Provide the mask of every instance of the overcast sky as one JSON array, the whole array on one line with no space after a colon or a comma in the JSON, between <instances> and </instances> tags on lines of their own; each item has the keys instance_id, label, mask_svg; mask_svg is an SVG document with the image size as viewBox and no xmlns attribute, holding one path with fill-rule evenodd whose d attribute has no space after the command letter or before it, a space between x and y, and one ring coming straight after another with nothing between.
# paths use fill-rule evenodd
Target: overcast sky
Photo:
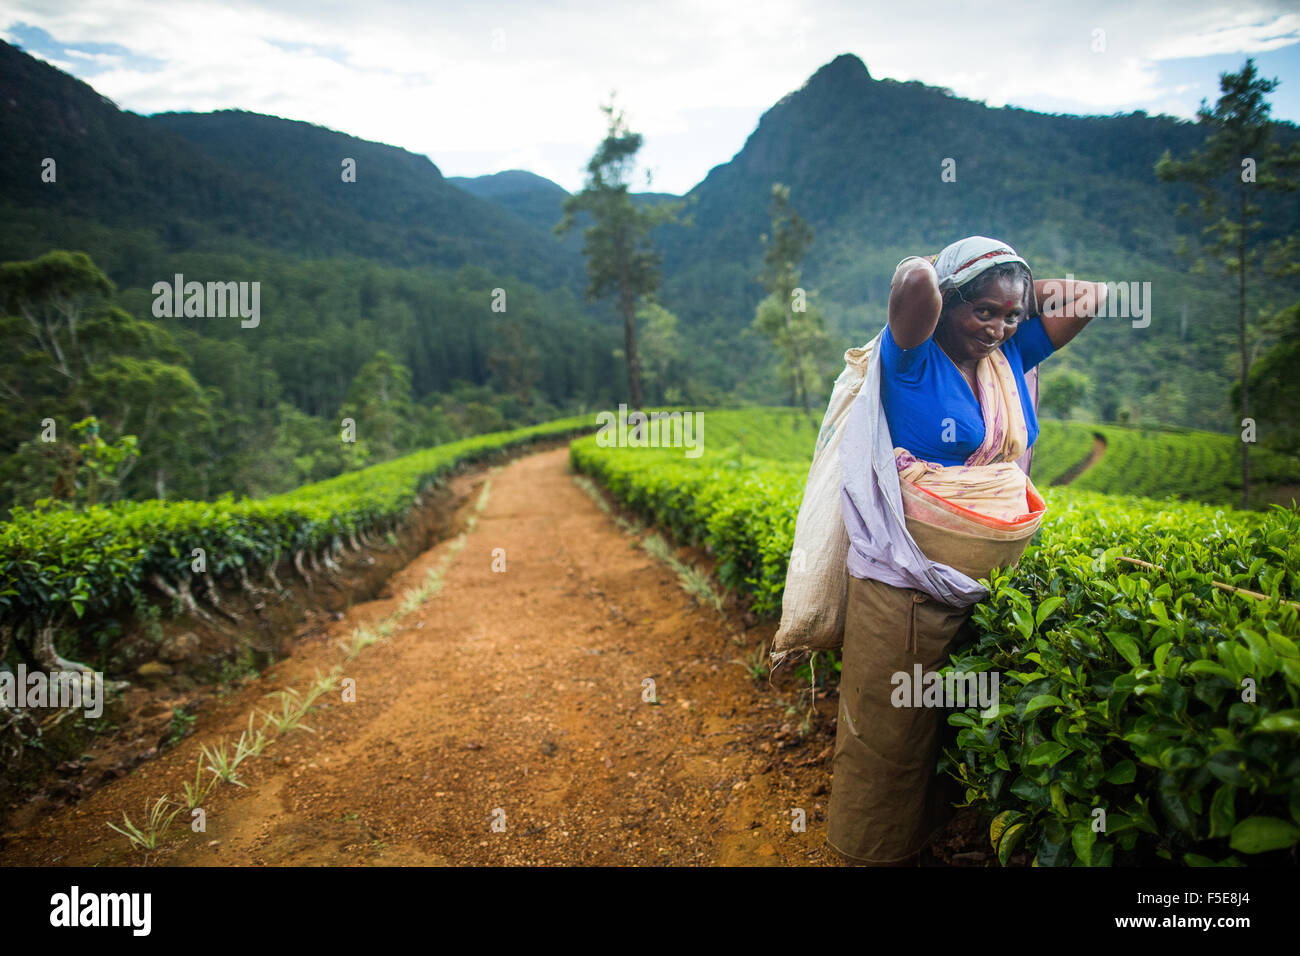
<instances>
[{"instance_id":1,"label":"overcast sky","mask_svg":"<svg viewBox=\"0 0 1300 956\"><path fill-rule=\"evenodd\" d=\"M188 0L0 0L0 36L94 86L122 107L139 113L240 108L310 122L429 155L446 176L477 175L520 167L580 190L586 162L606 129L599 106L614 88L632 129L644 135L638 191L644 188L682 194L739 151L763 112L841 52L857 54L875 78L916 79L998 107L1008 104L1049 112L1102 113L1140 109L1191 118L1202 98L1217 99L1219 74L1254 56L1263 75L1283 82L1271 98L1274 117L1300 123L1300 18L1296 3L1096 0L1085 3L908 3L853 0L664 0L631 4L542 0L406 3L376 0L342 3L323 0L192 2Z\"/></svg>"}]
</instances>

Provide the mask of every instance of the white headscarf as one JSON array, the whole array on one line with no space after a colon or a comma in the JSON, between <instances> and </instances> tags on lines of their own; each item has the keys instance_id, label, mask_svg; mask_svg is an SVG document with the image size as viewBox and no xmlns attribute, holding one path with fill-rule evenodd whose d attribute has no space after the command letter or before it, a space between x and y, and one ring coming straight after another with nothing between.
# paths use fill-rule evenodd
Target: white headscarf
<instances>
[{"instance_id":1,"label":"white headscarf","mask_svg":"<svg viewBox=\"0 0 1300 956\"><path fill-rule=\"evenodd\" d=\"M1028 264L1010 245L995 239L981 236L971 236L946 246L938 255L933 263L939 280L940 291L961 287L989 268L1005 262L1021 263L1030 272Z\"/></svg>"}]
</instances>

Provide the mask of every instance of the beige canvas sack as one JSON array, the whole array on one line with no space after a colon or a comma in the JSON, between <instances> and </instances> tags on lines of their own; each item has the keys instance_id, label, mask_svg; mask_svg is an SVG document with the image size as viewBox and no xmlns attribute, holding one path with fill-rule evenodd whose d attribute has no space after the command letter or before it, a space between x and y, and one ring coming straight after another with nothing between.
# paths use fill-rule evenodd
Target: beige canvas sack
<instances>
[{"instance_id":1,"label":"beige canvas sack","mask_svg":"<svg viewBox=\"0 0 1300 956\"><path fill-rule=\"evenodd\" d=\"M879 334L865 346L845 351L845 367L836 380L819 433L796 523L793 546L784 589L781 622L770 651L775 654L791 648L832 649L842 645L848 586L847 558L849 543L841 512L842 473L838 451L849 412L863 384L871 355L880 340Z\"/></svg>"}]
</instances>

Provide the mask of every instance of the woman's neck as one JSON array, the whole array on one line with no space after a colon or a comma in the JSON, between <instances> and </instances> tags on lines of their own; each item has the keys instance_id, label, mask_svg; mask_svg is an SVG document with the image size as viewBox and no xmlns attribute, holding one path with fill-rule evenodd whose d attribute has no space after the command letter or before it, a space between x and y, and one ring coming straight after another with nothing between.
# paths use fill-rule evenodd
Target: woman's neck
<instances>
[{"instance_id":1,"label":"woman's neck","mask_svg":"<svg viewBox=\"0 0 1300 956\"><path fill-rule=\"evenodd\" d=\"M965 374L973 375L978 361L970 358L958 359L954 357L958 350L954 347L955 343L951 341L947 327L942 323L935 333L934 340L955 365Z\"/></svg>"},{"instance_id":2,"label":"woman's neck","mask_svg":"<svg viewBox=\"0 0 1300 956\"><path fill-rule=\"evenodd\" d=\"M965 375L969 378L974 378L978 364L978 360L969 358L965 359L959 359L954 357L951 350L947 347L945 343L936 338L936 343L953 364Z\"/></svg>"},{"instance_id":3,"label":"woman's neck","mask_svg":"<svg viewBox=\"0 0 1300 956\"><path fill-rule=\"evenodd\" d=\"M969 360L960 361L954 358L936 337L936 343L966 380L973 393L978 396L977 377L977 360Z\"/></svg>"}]
</instances>

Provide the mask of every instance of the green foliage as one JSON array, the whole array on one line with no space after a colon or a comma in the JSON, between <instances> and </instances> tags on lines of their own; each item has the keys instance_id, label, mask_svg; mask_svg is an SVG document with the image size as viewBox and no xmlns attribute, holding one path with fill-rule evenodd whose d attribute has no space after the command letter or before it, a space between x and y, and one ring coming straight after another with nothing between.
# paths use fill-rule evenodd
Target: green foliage
<instances>
[{"instance_id":1,"label":"green foliage","mask_svg":"<svg viewBox=\"0 0 1300 956\"><path fill-rule=\"evenodd\" d=\"M1095 428L1040 418L1040 433L1033 447L1031 475L1035 485L1041 489L1048 487L1052 482L1088 456L1092 450Z\"/></svg>"},{"instance_id":2,"label":"green foliage","mask_svg":"<svg viewBox=\"0 0 1300 956\"><path fill-rule=\"evenodd\" d=\"M771 343L781 362L780 376L790 384L795 404L800 405L808 418L812 415L809 398L809 383L817 380L825 369L821 358L825 356L829 340L822 311L808 302L809 295L801 286L801 263L814 235L812 228L790 205L790 188L775 182L771 189L771 229L760 237L764 246L764 265L759 280L768 293L756 308L753 329Z\"/></svg>"},{"instance_id":3,"label":"green foliage","mask_svg":"<svg viewBox=\"0 0 1300 956\"><path fill-rule=\"evenodd\" d=\"M1158 858L1189 865L1243 863L1242 857L1300 843L1300 620L1300 553L1291 545L1300 531L1300 512L1278 508L1266 514L1231 513L1191 504L1153 510L1147 501L1074 492L1054 492L1039 542L1013 571L992 576L989 597L972 615L980 638L953 656L952 668L966 673L993 671L1001 675L997 715L983 716L972 707L949 716L959 735L942 766L966 786L966 800L995 819L989 836L1002 862L1020 845L1041 865L1151 864ZM1264 599L1226 590L1214 582L1262 593ZM1166 569L1152 570L1121 559L1128 557Z\"/></svg>"},{"instance_id":4,"label":"green foliage","mask_svg":"<svg viewBox=\"0 0 1300 956\"><path fill-rule=\"evenodd\" d=\"M358 372L349 389L340 414L341 418L352 418L358 425L357 443L364 443L367 453L362 460L385 461L394 457L398 450L409 446L410 438L409 431L413 415L409 369L394 359L387 351L379 350Z\"/></svg>"},{"instance_id":5,"label":"green foliage","mask_svg":"<svg viewBox=\"0 0 1300 956\"><path fill-rule=\"evenodd\" d=\"M575 469L594 476L625 505L642 514L683 541L702 544L717 562L717 575L722 584L752 597L756 614L778 613L797 506L807 468L798 458L810 458L816 435L792 431L789 423L795 416L788 410L756 408L744 411L703 411L705 451L698 459L686 458L682 448L601 448L595 436L571 442L571 458ZM747 447L743 464L732 457L742 434ZM765 453L783 454L795 460L783 462L761 457Z\"/></svg>"},{"instance_id":6,"label":"green foliage","mask_svg":"<svg viewBox=\"0 0 1300 956\"><path fill-rule=\"evenodd\" d=\"M132 848L147 852L157 849L159 843L165 836L176 816L183 807L180 803L175 804L166 796L162 796L152 804L146 803L145 817L142 825L135 825L123 810L124 826L119 826L111 822L107 823L108 827L127 837Z\"/></svg>"},{"instance_id":7,"label":"green foliage","mask_svg":"<svg viewBox=\"0 0 1300 956\"><path fill-rule=\"evenodd\" d=\"M1196 270L1204 271L1206 259L1214 262L1228 278L1235 277L1239 385L1236 390L1242 424L1251 415L1248 386L1253 358L1247 343L1258 334L1249 328L1247 317L1248 293L1254 293L1261 242L1257 236L1263 229L1261 192L1296 192L1300 182L1289 174L1300 168L1300 145L1285 149L1274 139L1266 96L1276 88L1277 81L1260 78L1250 57L1239 72L1220 74L1221 96L1212 109L1203 102L1198 112L1199 123L1209 131L1203 151L1194 150L1185 159L1175 160L1167 149L1154 167L1161 181L1191 183L1198 194L1198 215L1204 222L1204 257L1196 261ZM1241 458L1243 507L1249 503L1249 443L1237 446ZM1273 237L1267 262L1294 251L1294 237ZM1294 272L1294 266L1289 264L1283 272Z\"/></svg>"},{"instance_id":8,"label":"green foliage","mask_svg":"<svg viewBox=\"0 0 1300 956\"><path fill-rule=\"evenodd\" d=\"M1249 269L1258 254L1252 234L1262 230L1263 222L1257 218L1264 210L1257 197L1261 191L1293 191L1299 184L1286 174L1300 164L1300 151L1284 149L1275 139L1267 95L1274 91L1278 81L1260 78L1252 58L1246 60L1240 72L1220 74L1221 96L1212 108L1203 103L1196 117L1208 134L1202 150L1193 150L1183 159L1174 159L1167 149L1154 166L1160 181L1191 183L1198 194L1198 213L1207 224L1202 234L1209 238L1204 253L1231 276Z\"/></svg>"},{"instance_id":9,"label":"green foliage","mask_svg":"<svg viewBox=\"0 0 1300 956\"><path fill-rule=\"evenodd\" d=\"M0 418L0 452L11 455L0 464L0 495L26 503L50 497L78 506L106 501L149 483L163 497L166 474L193 462L188 434L202 427L208 415L208 397L181 363L183 355L165 329L136 319L107 300L115 288L86 254L54 250L33 260L0 264L0 387L8 398ZM59 431L90 436L80 447L58 441ZM137 463L144 466L134 477L130 474Z\"/></svg>"},{"instance_id":10,"label":"green foliage","mask_svg":"<svg viewBox=\"0 0 1300 956\"><path fill-rule=\"evenodd\" d=\"M191 581L192 548L202 547L207 555L207 574L237 573L240 566L258 573L300 550L318 550L358 530L390 533L423 492L440 485L452 468L545 437L584 432L594 428L590 418L568 418L542 425L474 437L430 449L261 500L236 500L228 496L214 502L152 500L93 506L79 512L41 513L15 508L10 522L0 525L0 624L11 627L23 621L65 620L70 615L107 614L127 605L157 575L168 581Z\"/></svg>"},{"instance_id":11,"label":"green foliage","mask_svg":"<svg viewBox=\"0 0 1300 956\"><path fill-rule=\"evenodd\" d=\"M1257 403L1256 417L1259 422L1259 439L1262 444L1287 454L1300 454L1300 377L1294 373L1300 366L1300 301L1276 314L1273 323L1278 341L1253 366L1248 386Z\"/></svg>"},{"instance_id":12,"label":"green foliage","mask_svg":"<svg viewBox=\"0 0 1300 956\"><path fill-rule=\"evenodd\" d=\"M1241 444L1240 437L1199 432L1128 428L1117 426L1071 426L1101 433L1107 440L1107 450L1098 463L1071 486L1083 489L1156 498L1171 497L1221 504L1240 501L1241 483L1237 462ZM1291 485L1300 480L1300 459L1261 448L1252 457L1252 503L1260 502L1272 487Z\"/></svg>"},{"instance_id":13,"label":"green foliage","mask_svg":"<svg viewBox=\"0 0 1300 956\"><path fill-rule=\"evenodd\" d=\"M187 712L184 708L174 708L168 730L164 746L169 747L173 746L187 735L191 733L197 720L197 714Z\"/></svg>"},{"instance_id":14,"label":"green foliage","mask_svg":"<svg viewBox=\"0 0 1300 956\"><path fill-rule=\"evenodd\" d=\"M635 311L639 338L639 357L641 362L643 382L648 394L655 395L662 401L674 403L681 401L681 388L674 385L673 371L678 368L682 355L682 337L679 332L677 316L652 299L648 299Z\"/></svg>"},{"instance_id":15,"label":"green foliage","mask_svg":"<svg viewBox=\"0 0 1300 956\"><path fill-rule=\"evenodd\" d=\"M596 477L622 502L684 541L701 543L716 557L721 582L749 596L758 615L778 615L794 525L816 436L789 427L799 417L785 409L757 408L703 411L705 451L698 459L687 459L680 448L601 448L594 436L571 443L571 458L576 469ZM1071 487L1112 493L1223 502L1234 499L1233 438L1209 433L1171 432L1043 421L1031 471L1039 490L1090 454L1094 433L1102 433L1109 441L1105 455ZM1261 479L1283 484L1300 480L1300 460L1261 453Z\"/></svg>"},{"instance_id":16,"label":"green foliage","mask_svg":"<svg viewBox=\"0 0 1300 956\"><path fill-rule=\"evenodd\" d=\"M72 440L60 435L56 424L51 427L53 441L40 439L23 443L17 455L16 469L20 477L14 482L33 502L36 509L80 509L97 504L108 503L118 497L121 485L139 458L138 443L136 435L123 435L111 443L100 438L98 420L92 416L70 425Z\"/></svg>"},{"instance_id":17,"label":"green foliage","mask_svg":"<svg viewBox=\"0 0 1300 956\"><path fill-rule=\"evenodd\" d=\"M221 491L262 497L435 444L560 417L560 404L575 409L613 389L612 337L574 315L571 299L544 297L529 286L511 282L507 314L487 308L505 280L468 266L454 275L419 274L354 262L298 263L281 257L187 254L150 261L148 271L204 276L253 276L267 287L265 307L276 318L251 331L220 319L179 318L156 322L132 317L152 311L149 282L117 291L86 254L57 251L0 267L0 471L0 507L72 496L75 449L44 441L51 419L63 439L71 422L94 416L101 440L112 447L133 434L137 452L118 470L112 493L123 498L210 499ZM359 441L344 447L337 441L342 416L355 419Z\"/></svg>"},{"instance_id":18,"label":"green foliage","mask_svg":"<svg viewBox=\"0 0 1300 956\"><path fill-rule=\"evenodd\" d=\"M1084 373L1070 368L1052 368L1042 373L1039 406L1041 411L1066 419L1073 408L1081 404L1087 396L1092 384L1091 378Z\"/></svg>"}]
</instances>

